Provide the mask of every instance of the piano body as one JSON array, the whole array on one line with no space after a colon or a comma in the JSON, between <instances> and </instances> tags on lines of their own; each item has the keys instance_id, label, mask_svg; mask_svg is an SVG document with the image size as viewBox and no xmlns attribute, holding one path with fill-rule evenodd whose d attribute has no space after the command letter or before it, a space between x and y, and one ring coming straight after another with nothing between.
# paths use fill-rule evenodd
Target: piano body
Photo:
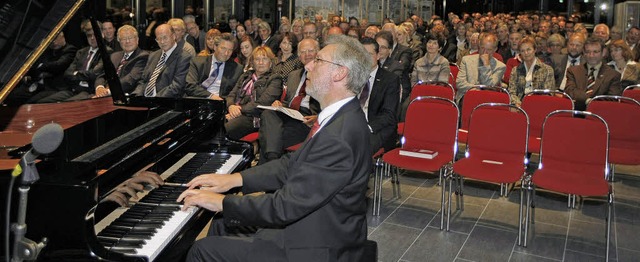
<instances>
[{"instance_id":1,"label":"piano body","mask_svg":"<svg viewBox=\"0 0 640 262\"><path fill-rule=\"evenodd\" d=\"M182 212L174 199L184 188L183 184L199 174L216 172L229 173L248 167L252 161L253 151L251 144L225 139L224 134L224 116L226 107L224 101L185 98L181 99L143 98L127 98L127 103L115 105L111 98L104 98L54 104L27 104L16 108L0 106L0 188L6 188L6 179L21 156L28 151L31 137L38 128L50 122L59 123L64 129L64 138L60 147L53 153L40 157L37 166L41 179L31 186L27 212L27 237L35 241L47 238L47 243L38 260L73 261L101 260L116 261L173 261L185 253L193 240L214 214L196 207ZM42 20L24 23L38 29L28 29L31 38L18 36L18 46L5 53L0 40L0 55L10 53L15 55L15 60L7 58L0 62L0 87L0 103L19 82L42 51L83 5L83 1L48 1L41 11L47 13ZM150 163L155 163L149 170L160 173L166 184L156 189L148 188L139 195L140 199L127 208L118 207L115 202L103 201L113 189ZM14 200L12 218L17 206ZM145 105L133 107L128 105Z\"/></svg>"}]
</instances>

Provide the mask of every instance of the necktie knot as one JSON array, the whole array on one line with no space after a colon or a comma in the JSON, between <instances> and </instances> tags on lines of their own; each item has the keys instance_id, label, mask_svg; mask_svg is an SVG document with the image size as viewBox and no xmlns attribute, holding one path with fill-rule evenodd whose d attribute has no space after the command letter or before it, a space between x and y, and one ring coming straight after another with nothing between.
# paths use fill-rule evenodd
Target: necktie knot
<instances>
[{"instance_id":1,"label":"necktie knot","mask_svg":"<svg viewBox=\"0 0 640 262\"><path fill-rule=\"evenodd\" d=\"M577 61L577 59L572 59L571 61L571 65L574 66L576 65Z\"/></svg>"}]
</instances>

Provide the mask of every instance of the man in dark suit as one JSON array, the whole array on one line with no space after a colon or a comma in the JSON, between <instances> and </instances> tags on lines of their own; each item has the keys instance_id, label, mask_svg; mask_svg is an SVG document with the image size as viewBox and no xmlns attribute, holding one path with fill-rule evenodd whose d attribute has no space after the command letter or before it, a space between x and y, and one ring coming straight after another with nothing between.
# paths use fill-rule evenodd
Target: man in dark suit
<instances>
[{"instance_id":1,"label":"man in dark suit","mask_svg":"<svg viewBox=\"0 0 640 262\"><path fill-rule=\"evenodd\" d=\"M271 110L264 110L261 115L260 120L259 138L260 148L260 164L280 158L286 148L293 145L303 142L307 136L321 109L319 103L306 92L307 80L307 73L305 69L301 69L290 72L286 85L287 89L284 101L276 100L271 105L275 107L283 106L297 110L303 115L305 120L301 121L291 118L283 113ZM302 63L306 65L314 60L319 49L319 43L314 39L303 39L298 45L298 56Z\"/></svg>"},{"instance_id":2,"label":"man in dark suit","mask_svg":"<svg viewBox=\"0 0 640 262\"><path fill-rule=\"evenodd\" d=\"M112 21L107 20L107 21L102 22L102 26L101 27L103 35L103 41L105 45L115 51L121 51L122 49L116 38L116 29Z\"/></svg>"},{"instance_id":3,"label":"man in dark suit","mask_svg":"<svg viewBox=\"0 0 640 262\"><path fill-rule=\"evenodd\" d=\"M409 74L410 69L412 66L411 60L412 56L411 50L404 46L395 44L394 42L392 33L387 31L381 31L376 34L375 39L379 46L379 63L382 68L397 75L400 79L401 87L401 96L403 101L409 96L411 89Z\"/></svg>"},{"instance_id":4,"label":"man in dark suit","mask_svg":"<svg viewBox=\"0 0 640 262\"><path fill-rule=\"evenodd\" d=\"M572 34L567 43L567 50L568 54L564 55L558 54L551 56L551 60L554 71L554 75L556 84L559 90L565 90L566 83L566 79L565 75L569 67L577 65L584 65L587 61L584 59L582 59L582 55L584 46L586 40L586 36L580 33Z\"/></svg>"},{"instance_id":5,"label":"man in dark suit","mask_svg":"<svg viewBox=\"0 0 640 262\"><path fill-rule=\"evenodd\" d=\"M133 26L125 25L118 29L117 38L123 51L114 52L110 58L111 62L114 66L124 92L129 93L133 92L141 78L144 68L148 61L149 53L139 48L138 43L139 40L137 31ZM96 78L96 84L95 97L102 97L110 95L110 90L104 76L106 75L102 74Z\"/></svg>"},{"instance_id":6,"label":"man in dark suit","mask_svg":"<svg viewBox=\"0 0 640 262\"><path fill-rule=\"evenodd\" d=\"M171 26L166 23L157 27L155 31L157 41L161 49L150 54L149 59L144 69L142 77L133 93L138 96L155 97L183 97L186 81L186 75L188 71L191 58L190 54L183 50L182 46L177 44L175 35Z\"/></svg>"},{"instance_id":7,"label":"man in dark suit","mask_svg":"<svg viewBox=\"0 0 640 262\"><path fill-rule=\"evenodd\" d=\"M262 21L257 25L258 29L258 33L260 40L258 41L259 45L269 47L273 53L277 55L279 51L279 47L280 39L279 35L272 35L271 28L268 22L264 21Z\"/></svg>"},{"instance_id":8,"label":"man in dark suit","mask_svg":"<svg viewBox=\"0 0 640 262\"><path fill-rule=\"evenodd\" d=\"M622 89L620 80L622 76L617 71L609 67L604 60L605 56L603 53L605 46L600 38L591 37L586 40L584 47L584 57L586 61L586 65L579 65L570 67L567 71L567 76L565 92L575 100L575 108L578 110L585 110L588 100L599 95L621 95Z\"/></svg>"},{"instance_id":9,"label":"man in dark suit","mask_svg":"<svg viewBox=\"0 0 640 262\"><path fill-rule=\"evenodd\" d=\"M397 110L399 102L399 78L395 75L380 67L375 63L370 74L367 84L358 97L367 118L371 133L370 139L372 154L379 149L383 147L388 151L395 146L397 123ZM364 38L361 42L374 61L377 60L379 49L378 43L374 40L369 38Z\"/></svg>"},{"instance_id":10,"label":"man in dark suit","mask_svg":"<svg viewBox=\"0 0 640 262\"><path fill-rule=\"evenodd\" d=\"M26 103L34 103L43 98L60 91L68 90L68 86L64 79L63 74L73 61L77 50L76 47L66 42L63 32L60 32L54 39L49 46L23 79L22 84L15 89L7 98L4 102L10 105L18 105Z\"/></svg>"},{"instance_id":11,"label":"man in dark suit","mask_svg":"<svg viewBox=\"0 0 640 262\"><path fill-rule=\"evenodd\" d=\"M95 83L96 77L104 72L104 69L101 57L103 54L98 49L97 43L92 26L89 20L82 21L81 27L86 36L89 46L78 50L73 61L64 73L65 82L69 85L70 90L63 90L41 99L36 102L40 103L47 103L88 99L95 95ZM111 55L112 49L107 46L107 55Z\"/></svg>"},{"instance_id":12,"label":"man in dark suit","mask_svg":"<svg viewBox=\"0 0 640 262\"><path fill-rule=\"evenodd\" d=\"M221 100L227 96L233 88L243 72L242 66L233 61L229 60L236 44L236 38L229 33L224 33L214 40L214 52L212 56L197 56L191 62L186 79L186 96L205 97L217 100Z\"/></svg>"},{"instance_id":13,"label":"man in dark suit","mask_svg":"<svg viewBox=\"0 0 640 262\"><path fill-rule=\"evenodd\" d=\"M277 160L231 175L208 174L197 177L188 183L189 188L177 199L184 202L183 209L198 206L215 211L223 211L226 228L218 220L210 228L225 230L217 235L211 235L196 242L190 251L186 261L361 261L367 233L366 210L366 194L368 177L371 171L372 161L366 120L356 96L366 82L372 63L370 56L356 40L347 36L340 35L331 37L314 61L306 65L309 82L308 93L318 100L323 109L309 138L298 151ZM250 237L231 237L222 234L235 227L248 225L263 227ZM242 187L243 196L218 194L235 187ZM248 196L247 193L261 191L269 193Z\"/></svg>"},{"instance_id":14,"label":"man in dark suit","mask_svg":"<svg viewBox=\"0 0 640 262\"><path fill-rule=\"evenodd\" d=\"M194 15L186 15L182 18L185 23L188 36L186 37L190 39L186 41L190 43L193 42L194 44L193 46L197 55L200 51L206 49L206 32L200 29L200 28L196 22Z\"/></svg>"}]
</instances>

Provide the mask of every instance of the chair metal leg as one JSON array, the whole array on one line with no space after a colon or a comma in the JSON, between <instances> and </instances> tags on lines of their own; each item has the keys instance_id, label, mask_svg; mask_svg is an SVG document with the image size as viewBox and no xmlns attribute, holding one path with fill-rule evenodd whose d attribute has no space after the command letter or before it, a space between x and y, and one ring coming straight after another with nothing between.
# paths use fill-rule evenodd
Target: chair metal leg
<instances>
[{"instance_id":1,"label":"chair metal leg","mask_svg":"<svg viewBox=\"0 0 640 262\"><path fill-rule=\"evenodd\" d=\"M458 193L459 199L459 210L464 211L464 202L463 193L464 183L464 179L463 177L458 175L459 183L459 195Z\"/></svg>"},{"instance_id":2,"label":"chair metal leg","mask_svg":"<svg viewBox=\"0 0 640 262\"><path fill-rule=\"evenodd\" d=\"M609 261L610 247L610 242L611 226L613 218L612 217L613 198L613 194L609 193L608 195L607 212L606 221L607 219L606 238L606 261Z\"/></svg>"},{"instance_id":3,"label":"chair metal leg","mask_svg":"<svg viewBox=\"0 0 640 262\"><path fill-rule=\"evenodd\" d=\"M523 206L524 192L524 185L520 190L520 202L519 209L518 228L518 244L519 246L522 245L522 237L523 231L522 233L523 227L523 212L524 204Z\"/></svg>"},{"instance_id":4,"label":"chair metal leg","mask_svg":"<svg viewBox=\"0 0 640 262\"><path fill-rule=\"evenodd\" d=\"M609 171L608 178L607 178L609 182L614 182L615 176L614 178L615 174L615 164L611 163L609 165Z\"/></svg>"},{"instance_id":5,"label":"chair metal leg","mask_svg":"<svg viewBox=\"0 0 640 262\"><path fill-rule=\"evenodd\" d=\"M533 215L533 212L532 195L535 196L535 189L531 188L527 188L526 197L526 203L527 201L526 208L525 220L524 223L525 223L524 228L524 233L523 246L527 248L528 237L529 225Z\"/></svg>"},{"instance_id":6,"label":"chair metal leg","mask_svg":"<svg viewBox=\"0 0 640 262\"><path fill-rule=\"evenodd\" d=\"M440 169L440 179L441 183L439 184L441 188L441 217L440 230L444 230L444 219L446 210L445 209L445 205L446 197L445 199L446 183L447 177L443 177L445 172L446 172L444 167Z\"/></svg>"},{"instance_id":7,"label":"chair metal leg","mask_svg":"<svg viewBox=\"0 0 640 262\"><path fill-rule=\"evenodd\" d=\"M447 218L446 231L448 232L450 229L450 221L452 205L452 184L454 181L450 178L449 177L448 186L448 199ZM457 205L459 205L459 201L457 199ZM454 175L452 172L450 175Z\"/></svg>"},{"instance_id":8,"label":"chair metal leg","mask_svg":"<svg viewBox=\"0 0 640 262\"><path fill-rule=\"evenodd\" d=\"M379 176L382 171L378 164L379 160L376 160L376 162L374 166L374 176L373 197L373 201L372 214L373 216L377 216L379 215L378 204L378 196L379 196L378 192L378 188L381 181L379 181Z\"/></svg>"}]
</instances>

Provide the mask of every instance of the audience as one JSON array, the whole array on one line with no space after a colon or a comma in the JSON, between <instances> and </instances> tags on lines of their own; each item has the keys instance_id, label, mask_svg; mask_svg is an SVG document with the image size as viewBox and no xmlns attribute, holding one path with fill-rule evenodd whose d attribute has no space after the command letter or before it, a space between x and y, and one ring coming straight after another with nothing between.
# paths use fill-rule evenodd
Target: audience
<instances>
[{"instance_id":1,"label":"audience","mask_svg":"<svg viewBox=\"0 0 640 262\"><path fill-rule=\"evenodd\" d=\"M171 25L167 24L162 24L156 28L155 33L160 49L150 54L141 79L138 84L133 94L138 96L153 97L183 97L186 82L186 76L189 69L190 62L193 56L182 48L176 41L176 36ZM182 41L183 45L189 43Z\"/></svg>"},{"instance_id":2,"label":"audience","mask_svg":"<svg viewBox=\"0 0 640 262\"><path fill-rule=\"evenodd\" d=\"M130 93L134 91L138 83L142 77L142 74L149 57L149 53L147 51L140 49L138 45L139 41L137 30L133 26L125 25L118 29L117 38L122 51L118 51L111 54L110 59L111 62L116 69L116 73L120 81L120 85L125 93ZM95 98L104 97L110 95L110 90L104 74L102 74L97 77L96 82Z\"/></svg>"},{"instance_id":3,"label":"audience","mask_svg":"<svg viewBox=\"0 0 640 262\"><path fill-rule=\"evenodd\" d=\"M603 51L606 47L600 38L591 37L586 40L584 47L584 57L586 61L585 65L579 65L568 67L566 75L566 83L565 92L575 100L575 108L578 110L585 110L587 101L598 95L620 95L622 92L620 80L622 75L607 65L604 61Z\"/></svg>"},{"instance_id":4,"label":"audience","mask_svg":"<svg viewBox=\"0 0 640 262\"><path fill-rule=\"evenodd\" d=\"M260 110L256 105L261 105L268 106L281 97L282 91L282 79L280 75L272 72L272 68L277 59L269 47L260 46L254 49L249 59L251 64L251 69L242 74L239 80L226 99L228 110L226 117L228 121L225 125L228 137L232 139L239 139L253 132L258 131L260 120Z\"/></svg>"},{"instance_id":5,"label":"audience","mask_svg":"<svg viewBox=\"0 0 640 262\"><path fill-rule=\"evenodd\" d=\"M242 66L233 61L229 60L236 44L235 37L229 33L224 33L214 38L213 55L201 56L196 57L191 61L186 79L185 96L203 97L218 100L222 100L227 97L243 72Z\"/></svg>"},{"instance_id":6,"label":"audience","mask_svg":"<svg viewBox=\"0 0 640 262\"><path fill-rule=\"evenodd\" d=\"M518 48L522 63L521 63L511 71L508 83L508 90L511 96L511 103L520 106L522 98L527 94L532 92L533 90L540 89L552 90L556 89L554 76L552 68L544 63L537 57L535 52L537 44L531 37L525 37L520 43Z\"/></svg>"}]
</instances>

